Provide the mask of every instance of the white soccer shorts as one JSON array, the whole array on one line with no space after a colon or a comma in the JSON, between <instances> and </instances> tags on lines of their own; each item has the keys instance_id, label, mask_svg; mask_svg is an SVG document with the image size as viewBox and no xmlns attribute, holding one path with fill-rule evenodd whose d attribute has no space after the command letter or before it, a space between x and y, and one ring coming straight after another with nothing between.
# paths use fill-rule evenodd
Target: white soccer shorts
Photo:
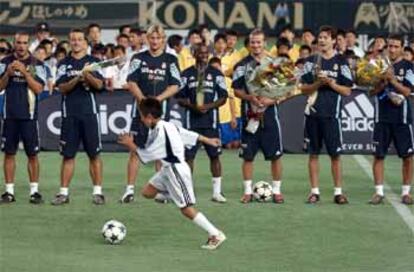
<instances>
[{"instance_id":1,"label":"white soccer shorts","mask_svg":"<svg viewBox=\"0 0 414 272\"><path fill-rule=\"evenodd\" d=\"M167 191L172 199L179 208L182 208L193 205L196 203L193 186L191 171L187 163L175 163L170 165L162 167L160 171L155 174L150 180L149 183L155 187L159 191L163 192Z\"/></svg>"}]
</instances>

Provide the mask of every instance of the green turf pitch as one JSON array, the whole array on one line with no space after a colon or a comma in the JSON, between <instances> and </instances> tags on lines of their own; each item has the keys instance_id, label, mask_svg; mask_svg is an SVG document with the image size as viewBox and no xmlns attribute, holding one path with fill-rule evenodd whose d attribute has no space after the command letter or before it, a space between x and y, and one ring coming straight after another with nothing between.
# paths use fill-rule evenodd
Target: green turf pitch
<instances>
[{"instance_id":1,"label":"green turf pitch","mask_svg":"<svg viewBox=\"0 0 414 272\"><path fill-rule=\"evenodd\" d=\"M107 199L107 205L98 207L91 204L91 189L87 161L83 153L77 157L76 171L71 188L71 204L61 207L54 207L49 204L59 185L60 156L56 153L43 152L40 156L41 164L41 190L48 203L41 206L33 206L28 203L28 188L24 155L18 157L16 192L17 203L0 207L0 272L89 271L103 272L124 271L163 271L167 272L204 271L405 271L414 271L414 235L389 203L376 207L366 204L373 192L371 181L352 156L343 156L345 189L350 201L350 205L338 207L332 203L332 185L328 161L326 157L321 158L321 178L322 202L314 207L304 204L308 189L306 155L284 155L283 160L284 167L283 188L287 202L282 205L254 203L250 205L240 205L241 187L240 161L235 152L226 152L222 157L224 173L224 192L230 203L223 205L210 202L211 186L208 163L205 155L201 153L196 160L195 185L199 208L227 234L228 239L219 250L210 253L198 248L206 239L206 234L180 215L173 204L164 205L140 198L133 204L123 206L117 202L123 192L127 157L125 153L103 154L104 168L104 189ZM113 246L105 244L100 234L100 230L105 221L113 218L123 222L129 231L123 245ZM395 193L400 194L400 160L391 156L387 161L387 179ZM259 157L255 168L255 180L269 180L268 164ZM139 186L152 175L152 166L142 167L139 177Z\"/></svg>"}]
</instances>

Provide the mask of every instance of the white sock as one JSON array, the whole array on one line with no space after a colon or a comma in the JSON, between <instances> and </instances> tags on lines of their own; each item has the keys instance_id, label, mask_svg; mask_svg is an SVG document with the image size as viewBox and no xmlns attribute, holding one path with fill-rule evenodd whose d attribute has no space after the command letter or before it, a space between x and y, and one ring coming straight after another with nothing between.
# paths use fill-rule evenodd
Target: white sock
<instances>
[{"instance_id":1,"label":"white sock","mask_svg":"<svg viewBox=\"0 0 414 272\"><path fill-rule=\"evenodd\" d=\"M199 211L195 217L194 216L193 222L197 225L203 229L207 232L208 232L209 236L216 236L219 234L219 230L200 212Z\"/></svg>"},{"instance_id":2,"label":"white sock","mask_svg":"<svg viewBox=\"0 0 414 272\"><path fill-rule=\"evenodd\" d=\"M102 186L96 185L94 185L93 188L93 195L102 195Z\"/></svg>"},{"instance_id":3,"label":"white sock","mask_svg":"<svg viewBox=\"0 0 414 272\"><path fill-rule=\"evenodd\" d=\"M68 196L69 192L69 188L67 187L61 187L60 190L59 194L66 196Z\"/></svg>"},{"instance_id":4,"label":"white sock","mask_svg":"<svg viewBox=\"0 0 414 272\"><path fill-rule=\"evenodd\" d=\"M342 193L342 188L340 187L335 187L334 190L334 195L336 196L337 195L341 195Z\"/></svg>"},{"instance_id":5,"label":"white sock","mask_svg":"<svg viewBox=\"0 0 414 272\"><path fill-rule=\"evenodd\" d=\"M10 194L14 195L14 183L6 183L6 192Z\"/></svg>"},{"instance_id":6,"label":"white sock","mask_svg":"<svg viewBox=\"0 0 414 272\"><path fill-rule=\"evenodd\" d=\"M221 177L214 177L212 178L213 188L213 196L216 196L221 194Z\"/></svg>"},{"instance_id":7,"label":"white sock","mask_svg":"<svg viewBox=\"0 0 414 272\"><path fill-rule=\"evenodd\" d=\"M134 185L127 185L126 188L125 193L126 195L130 194L134 194Z\"/></svg>"},{"instance_id":8,"label":"white sock","mask_svg":"<svg viewBox=\"0 0 414 272\"><path fill-rule=\"evenodd\" d=\"M275 194L281 194L281 181L273 181L272 184L272 193Z\"/></svg>"},{"instance_id":9,"label":"white sock","mask_svg":"<svg viewBox=\"0 0 414 272\"><path fill-rule=\"evenodd\" d=\"M376 193L377 194L381 196L384 196L384 187L381 183L381 185L375 185L375 189Z\"/></svg>"},{"instance_id":10,"label":"white sock","mask_svg":"<svg viewBox=\"0 0 414 272\"><path fill-rule=\"evenodd\" d=\"M407 195L411 194L410 193L410 187L412 186L408 185L402 185L402 196Z\"/></svg>"},{"instance_id":11,"label":"white sock","mask_svg":"<svg viewBox=\"0 0 414 272\"><path fill-rule=\"evenodd\" d=\"M30 185L30 195L34 195L33 194L38 192L38 182L31 182Z\"/></svg>"},{"instance_id":12,"label":"white sock","mask_svg":"<svg viewBox=\"0 0 414 272\"><path fill-rule=\"evenodd\" d=\"M313 194L320 195L320 192L318 187L313 187L315 188L311 188L311 193Z\"/></svg>"},{"instance_id":13,"label":"white sock","mask_svg":"<svg viewBox=\"0 0 414 272\"><path fill-rule=\"evenodd\" d=\"M253 194L252 193L252 180L245 180L244 183L244 194L249 195Z\"/></svg>"}]
</instances>

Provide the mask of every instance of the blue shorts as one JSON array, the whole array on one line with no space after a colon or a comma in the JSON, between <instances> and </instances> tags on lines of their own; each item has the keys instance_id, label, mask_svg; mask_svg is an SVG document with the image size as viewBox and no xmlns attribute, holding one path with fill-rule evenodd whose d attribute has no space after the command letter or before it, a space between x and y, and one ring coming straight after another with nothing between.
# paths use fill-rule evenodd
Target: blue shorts
<instances>
[{"instance_id":1,"label":"blue shorts","mask_svg":"<svg viewBox=\"0 0 414 272\"><path fill-rule=\"evenodd\" d=\"M102 149L100 127L98 114L88 114L90 115L76 116L71 116L62 118L62 122L60 140L60 152L63 157L67 159L74 158L79 148L80 143L82 142L83 148L87 154L89 158L95 158L99 154Z\"/></svg>"},{"instance_id":2,"label":"blue shorts","mask_svg":"<svg viewBox=\"0 0 414 272\"><path fill-rule=\"evenodd\" d=\"M403 158L411 156L414 154L413 131L411 124L400 124L388 123L378 122L380 123L375 123L373 137L374 156L378 158L383 158L387 155L390 144L393 142L396 149L399 157Z\"/></svg>"},{"instance_id":3,"label":"blue shorts","mask_svg":"<svg viewBox=\"0 0 414 272\"><path fill-rule=\"evenodd\" d=\"M4 152L9 155L15 155L17 151L20 140L22 140L24 147L25 152L27 156L34 156L39 152L40 148L38 121L36 120L25 120L11 119L3 120L2 129L2 136L1 147Z\"/></svg>"},{"instance_id":4,"label":"blue shorts","mask_svg":"<svg viewBox=\"0 0 414 272\"><path fill-rule=\"evenodd\" d=\"M190 130L198 133L198 134L211 138L220 138L220 133L218 129L202 128L196 128ZM209 145L203 144L209 158L213 159L218 157L221 153L221 147L214 147ZM185 149L185 156L186 160L194 160L195 157L200 146L200 145L199 141L196 145L189 149Z\"/></svg>"},{"instance_id":5,"label":"blue shorts","mask_svg":"<svg viewBox=\"0 0 414 272\"><path fill-rule=\"evenodd\" d=\"M241 123L241 119L239 118L237 118L237 122L238 124L236 129L231 128L230 122L220 124L220 129L221 141L223 145L225 145L231 142L236 141L240 141L241 137L240 132Z\"/></svg>"},{"instance_id":6,"label":"blue shorts","mask_svg":"<svg viewBox=\"0 0 414 272\"><path fill-rule=\"evenodd\" d=\"M248 161L253 161L259 149L261 150L264 156L265 160L271 161L279 159L283 154L283 148L281 130L278 120L274 121L268 122L260 126L254 134L250 133L243 129L241 133L241 146L239 155L243 160Z\"/></svg>"},{"instance_id":7,"label":"blue shorts","mask_svg":"<svg viewBox=\"0 0 414 272\"><path fill-rule=\"evenodd\" d=\"M309 116L305 116L304 146L304 148L309 154L316 155L320 154L323 144L325 145L327 152L329 156L334 157L339 156L342 152L342 131L341 127L340 120L336 118L328 118Z\"/></svg>"}]
</instances>

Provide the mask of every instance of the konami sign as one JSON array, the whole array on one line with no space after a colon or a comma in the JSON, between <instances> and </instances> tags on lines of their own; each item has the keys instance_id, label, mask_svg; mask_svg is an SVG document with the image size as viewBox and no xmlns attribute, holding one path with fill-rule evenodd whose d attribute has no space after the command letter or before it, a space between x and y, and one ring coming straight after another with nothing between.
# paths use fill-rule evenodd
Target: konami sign
<instances>
[{"instance_id":1,"label":"konami sign","mask_svg":"<svg viewBox=\"0 0 414 272\"><path fill-rule=\"evenodd\" d=\"M286 4L278 1L191 1L178 0L180 1L140 1L138 18L140 26L145 26L156 22L164 24L166 28L179 29L186 29L204 23L208 23L211 29L229 29L233 28L250 29L258 28L271 29L275 29L279 20L284 20L284 23L291 23L295 29L303 29L303 3L298 2Z\"/></svg>"}]
</instances>

